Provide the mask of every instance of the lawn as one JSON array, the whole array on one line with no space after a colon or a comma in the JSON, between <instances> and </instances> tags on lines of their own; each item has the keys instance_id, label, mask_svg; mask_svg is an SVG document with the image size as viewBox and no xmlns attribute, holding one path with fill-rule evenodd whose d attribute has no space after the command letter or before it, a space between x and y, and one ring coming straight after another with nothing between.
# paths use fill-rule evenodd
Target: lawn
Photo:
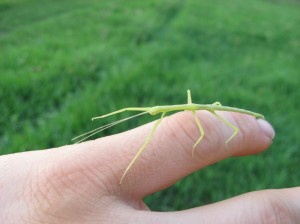
<instances>
[{"instance_id":1,"label":"lawn","mask_svg":"<svg viewBox=\"0 0 300 224\"><path fill-rule=\"evenodd\" d=\"M264 114L276 129L276 137L271 148L262 154L241 158L230 158L195 173L178 182L174 186L146 198L147 204L154 210L180 210L218 201L247 192L262 189L300 186L300 112L300 60L300 6L299 1L261 0L246 1L240 0L217 0L207 1L187 0L145 1L131 0L127 1L65 0L58 1L42 0L0 0L0 154L42 149L70 144L71 137L130 114L119 115L96 123L89 122L91 117L129 106L149 106L163 104L186 103L186 90L191 89L195 103L211 103L219 100L223 104L252 110ZM122 124L105 132L96 137L117 133L136 127L155 118L148 116Z\"/></svg>"}]
</instances>

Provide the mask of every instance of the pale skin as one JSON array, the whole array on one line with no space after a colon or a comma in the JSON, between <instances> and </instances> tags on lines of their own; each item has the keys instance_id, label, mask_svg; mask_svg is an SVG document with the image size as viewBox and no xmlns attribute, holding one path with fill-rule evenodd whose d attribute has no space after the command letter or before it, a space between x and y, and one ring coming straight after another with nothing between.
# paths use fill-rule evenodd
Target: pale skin
<instances>
[{"instance_id":1,"label":"pale skin","mask_svg":"<svg viewBox=\"0 0 300 224\"><path fill-rule=\"evenodd\" d=\"M201 143L196 146L194 158L191 157L191 148L199 137L199 131L191 111L177 113L162 120L148 146L126 177L121 186L119 183L120 177L136 152L143 143L154 123L152 123L118 134L78 144L45 150L13 154L0 157L0 220L5 220L4 224L62 224L95 224L104 223L121 224L125 223L162 224L186 223L191 224L205 223L228 224L241 224L266 223L271 224L300 223L300 187L285 189L256 191L204 206L176 212L152 212L143 202L144 197L173 185L178 180L209 165L233 156L238 160L238 156L243 156L260 153L271 145L274 134L272 127L263 120L257 119L250 115L228 112L218 112L222 117L229 121L239 129L239 134L230 141L230 149L226 150L225 141L232 134L232 130L222 123L211 113L204 111L197 111L196 115L201 121L206 133ZM197 185L205 184L205 180L198 180ZM250 172L244 175L252 175ZM231 183L237 185L240 183Z\"/></svg>"}]
</instances>

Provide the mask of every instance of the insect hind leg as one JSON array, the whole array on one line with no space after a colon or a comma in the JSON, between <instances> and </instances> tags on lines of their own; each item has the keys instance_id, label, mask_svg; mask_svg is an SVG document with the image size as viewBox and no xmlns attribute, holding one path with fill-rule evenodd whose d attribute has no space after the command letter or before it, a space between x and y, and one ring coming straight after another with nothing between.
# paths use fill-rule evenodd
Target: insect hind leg
<instances>
[{"instance_id":1,"label":"insect hind leg","mask_svg":"<svg viewBox=\"0 0 300 224\"><path fill-rule=\"evenodd\" d=\"M227 150L228 148L228 143L237 135L239 130L238 127L235 126L225 119L219 115L214 111L208 111L210 112L215 115L215 116L229 127L233 129L234 131L234 133L227 139L225 143L226 147Z\"/></svg>"}]
</instances>

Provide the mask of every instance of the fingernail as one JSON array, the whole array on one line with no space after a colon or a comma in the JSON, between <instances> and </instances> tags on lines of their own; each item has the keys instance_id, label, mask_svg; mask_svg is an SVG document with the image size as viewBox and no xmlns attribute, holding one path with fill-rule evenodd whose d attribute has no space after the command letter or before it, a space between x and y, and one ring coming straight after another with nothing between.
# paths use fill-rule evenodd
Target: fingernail
<instances>
[{"instance_id":1,"label":"fingernail","mask_svg":"<svg viewBox=\"0 0 300 224\"><path fill-rule=\"evenodd\" d=\"M273 128L267 121L262 119L258 119L257 121L259 124L265 135L266 135L270 138L273 139L275 136L275 132Z\"/></svg>"}]
</instances>

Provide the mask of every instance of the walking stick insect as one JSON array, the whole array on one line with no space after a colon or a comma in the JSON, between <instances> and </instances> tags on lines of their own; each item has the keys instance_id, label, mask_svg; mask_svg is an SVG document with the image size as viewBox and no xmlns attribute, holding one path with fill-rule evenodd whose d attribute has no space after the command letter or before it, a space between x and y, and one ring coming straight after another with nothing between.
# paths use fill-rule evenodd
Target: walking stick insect
<instances>
[{"instance_id":1,"label":"walking stick insect","mask_svg":"<svg viewBox=\"0 0 300 224\"><path fill-rule=\"evenodd\" d=\"M161 114L161 118L156 121L146 139L130 163L125 170L121 178L119 183L122 184L124 178L135 162L145 149L149 143L156 129L163 119L168 112L185 110L192 112L195 119L195 121L200 132L200 136L193 146L192 151L192 158L194 155L195 147L200 143L204 136L204 130L196 114L196 110L205 110L210 112L226 125L234 130L233 134L226 140L225 144L227 149L228 144L238 133L239 129L228 121L216 113L216 111L227 111L234 112L251 115L256 118L260 118L264 119L264 115L247 110L227 106L223 106L218 102L211 104L196 104L192 103L192 99L190 90L187 90L187 104L171 105L148 107L130 107L121 109L101 116L92 118L92 120L103 118L120 113L127 111L142 111L141 113L111 123L100 127L80 135L72 139L73 140L78 139L82 137L77 143L81 142L94 135L102 131L120 123L139 116L146 114L154 115Z\"/></svg>"}]
</instances>

